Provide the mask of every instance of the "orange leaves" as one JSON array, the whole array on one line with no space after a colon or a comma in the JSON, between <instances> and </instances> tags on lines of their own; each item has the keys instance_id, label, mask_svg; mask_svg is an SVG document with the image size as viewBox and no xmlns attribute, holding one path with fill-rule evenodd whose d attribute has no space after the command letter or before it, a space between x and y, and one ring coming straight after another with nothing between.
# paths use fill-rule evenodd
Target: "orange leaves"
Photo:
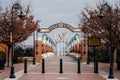
<instances>
[{"instance_id":1,"label":"orange leaves","mask_svg":"<svg viewBox=\"0 0 120 80\"><path fill-rule=\"evenodd\" d=\"M34 16L29 14L29 16L28 14L25 18L21 19L16 15L16 11L15 14L13 17L14 17L13 21L15 22L13 23L14 29L14 38L13 36L14 40L15 43L24 41L25 40L37 29L39 21L35 21L34 18ZM10 39L9 36L10 38L10 31L12 30L11 27L11 11L7 9L6 12L2 13L2 19L0 21L0 29L1 33L0 31L0 36L2 36L3 40L0 40L0 42L2 42L8 44Z\"/></svg>"},{"instance_id":2,"label":"orange leaves","mask_svg":"<svg viewBox=\"0 0 120 80\"><path fill-rule=\"evenodd\" d=\"M86 9L82 11L82 20L81 18L82 22L81 20L82 24L82 31L87 34L93 34L99 37L109 43L109 39L110 33L109 35L110 31L109 33L110 29L110 24L112 25L112 33L113 45L116 46L120 44L118 44L120 39L120 38L119 34L120 36L120 26L118 26L118 25L120 21L120 7L116 6L112 7L111 5L110 8L105 9L103 12L104 17L101 19L99 19L98 14L99 16L100 6L101 5L97 6L97 9L92 10L92 9L84 8ZM112 23L110 23L110 14L112 15ZM110 10L111 8L111 12Z\"/></svg>"}]
</instances>

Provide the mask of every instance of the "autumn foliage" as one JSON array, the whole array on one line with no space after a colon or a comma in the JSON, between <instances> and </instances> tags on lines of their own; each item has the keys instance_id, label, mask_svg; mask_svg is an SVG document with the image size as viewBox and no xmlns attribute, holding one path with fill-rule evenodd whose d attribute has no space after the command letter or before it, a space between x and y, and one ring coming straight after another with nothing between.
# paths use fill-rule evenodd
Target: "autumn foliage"
<instances>
[{"instance_id":1,"label":"autumn foliage","mask_svg":"<svg viewBox=\"0 0 120 80\"><path fill-rule=\"evenodd\" d=\"M90 36L94 34L95 36L99 37L108 44L109 44L110 40L109 38L110 34L110 14L112 14L112 24L111 22L112 26L112 41L113 47L117 48L120 44L120 9L119 5L110 6L110 8L103 9L105 10L103 12L104 16L101 20L98 16L100 11L101 5L98 5L96 9L91 9L87 7L82 11L82 15L81 22L82 26L81 28L84 33L88 36Z\"/></svg>"},{"instance_id":2,"label":"autumn foliage","mask_svg":"<svg viewBox=\"0 0 120 80\"><path fill-rule=\"evenodd\" d=\"M16 15L18 15L17 11L14 11L14 30L13 34L14 32L14 38L13 36L14 40L14 43L18 43L24 41L25 40L37 29L39 21L38 20L36 21L34 20L34 16L29 14L29 13L27 9L30 9L28 8L25 10L27 10L26 13L25 12L26 16L22 19L21 19ZM5 12L1 14L0 25L0 42L5 44L9 44L10 43L10 39L11 25L11 10L6 9L6 11Z\"/></svg>"},{"instance_id":3,"label":"autumn foliage","mask_svg":"<svg viewBox=\"0 0 120 80\"><path fill-rule=\"evenodd\" d=\"M0 43L6 44L8 48L8 55L7 53L8 57L8 67L9 65L9 57L10 51L12 44L11 45L11 40L13 37L13 42L14 44L22 42L28 38L28 37L32 35L32 33L36 30L38 26L39 20L34 20L34 16L29 13L31 13L29 5L28 6L28 7L24 9L25 17L21 19L21 18L18 17L19 14L17 13L19 13L18 10L13 10L13 17L12 19L11 8L9 9L10 8L6 8L5 12L2 12L0 15ZM13 35L11 39L11 33L13 30ZM12 24L13 21L13 26ZM14 30L11 29L13 28Z\"/></svg>"}]
</instances>

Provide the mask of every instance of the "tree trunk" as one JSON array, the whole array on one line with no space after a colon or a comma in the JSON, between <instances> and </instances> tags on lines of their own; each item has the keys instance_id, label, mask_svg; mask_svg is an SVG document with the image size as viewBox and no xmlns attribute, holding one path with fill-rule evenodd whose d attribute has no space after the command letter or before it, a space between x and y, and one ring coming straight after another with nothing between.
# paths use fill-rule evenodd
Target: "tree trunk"
<instances>
[{"instance_id":1,"label":"tree trunk","mask_svg":"<svg viewBox=\"0 0 120 80\"><path fill-rule=\"evenodd\" d=\"M115 62L116 59L116 52L117 48L113 46L112 48L113 58Z\"/></svg>"},{"instance_id":2,"label":"tree trunk","mask_svg":"<svg viewBox=\"0 0 120 80\"><path fill-rule=\"evenodd\" d=\"M114 53L114 60L116 63L117 57L117 49L115 48L113 55Z\"/></svg>"},{"instance_id":3,"label":"tree trunk","mask_svg":"<svg viewBox=\"0 0 120 80\"><path fill-rule=\"evenodd\" d=\"M6 45L8 46L8 56L7 67L11 66L10 65L10 50L11 46L10 45Z\"/></svg>"},{"instance_id":4,"label":"tree trunk","mask_svg":"<svg viewBox=\"0 0 120 80\"><path fill-rule=\"evenodd\" d=\"M114 59L116 47L113 46L112 48L112 52L111 56L113 61L112 62L113 64L112 65L114 66ZM110 57L110 59L111 59L111 58Z\"/></svg>"}]
</instances>

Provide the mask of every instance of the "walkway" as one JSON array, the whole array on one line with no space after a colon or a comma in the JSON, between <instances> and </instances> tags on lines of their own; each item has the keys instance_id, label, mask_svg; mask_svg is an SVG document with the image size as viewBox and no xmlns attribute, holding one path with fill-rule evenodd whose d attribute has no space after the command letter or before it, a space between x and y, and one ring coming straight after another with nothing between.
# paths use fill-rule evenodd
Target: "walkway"
<instances>
[{"instance_id":1,"label":"walkway","mask_svg":"<svg viewBox=\"0 0 120 80\"><path fill-rule=\"evenodd\" d=\"M24 74L23 71L24 70L19 71L17 75L16 76L17 78L13 80L107 80L107 75L108 77L106 70L107 72L106 67L107 67L109 66L105 66L105 68L99 64L100 65L100 69L98 74L95 74L93 71L93 64L91 64L87 65L86 63L82 62L81 65L81 72L79 75L77 72L77 60L70 57L64 56L52 56L50 57L45 59L45 74L42 74L41 71L41 63L40 63L36 65L31 65L30 64L28 73ZM63 72L61 75L59 72L59 59L62 58L63 60ZM12 80L14 79L10 79L6 78L5 80ZM113 79L116 80L120 80L118 79ZM119 75L119 72L118 73Z\"/></svg>"}]
</instances>

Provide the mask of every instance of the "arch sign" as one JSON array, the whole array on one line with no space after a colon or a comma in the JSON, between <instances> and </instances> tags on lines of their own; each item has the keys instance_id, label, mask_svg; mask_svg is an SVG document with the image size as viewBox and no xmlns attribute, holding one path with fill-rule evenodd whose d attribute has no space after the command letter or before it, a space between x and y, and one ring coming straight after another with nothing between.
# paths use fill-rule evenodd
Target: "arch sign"
<instances>
[{"instance_id":1,"label":"arch sign","mask_svg":"<svg viewBox=\"0 0 120 80\"><path fill-rule=\"evenodd\" d=\"M78 28L74 28L70 25L65 23L60 22L60 23L55 24L51 26L48 28L42 28L37 31L43 33L48 33L55 29L56 28L66 28L70 30L72 32L80 32L82 31Z\"/></svg>"}]
</instances>

